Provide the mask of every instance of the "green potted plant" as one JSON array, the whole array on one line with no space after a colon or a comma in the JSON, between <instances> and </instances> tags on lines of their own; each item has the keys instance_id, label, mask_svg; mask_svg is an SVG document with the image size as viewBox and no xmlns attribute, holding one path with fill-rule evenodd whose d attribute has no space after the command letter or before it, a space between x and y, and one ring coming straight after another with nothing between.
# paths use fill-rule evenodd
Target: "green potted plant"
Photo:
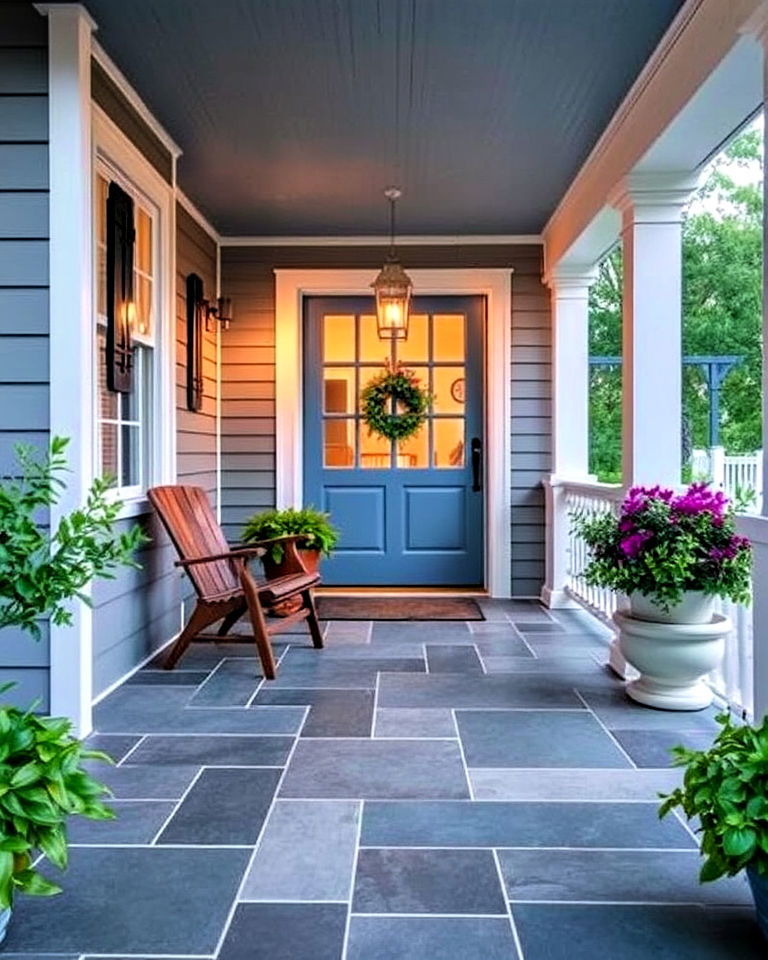
<instances>
[{"instance_id":1,"label":"green potted plant","mask_svg":"<svg viewBox=\"0 0 768 960\"><path fill-rule=\"evenodd\" d=\"M65 485L62 475L66 470L66 438L54 437L47 455L39 458L29 446L17 446L20 479L7 478L0 483L0 629L16 627L40 640L40 619L48 617L53 625L66 626L72 622L72 602L89 602L83 591L95 577L110 578L121 564L135 566L134 551L147 538L138 526L118 534L113 530L122 504L109 496L110 478L95 479L82 506L61 517L52 531L38 523L57 502ZM15 891L41 896L57 893L59 888L42 877L33 864L38 852L62 870L67 864L66 821L73 814L101 820L113 817L100 798L109 792L80 766L84 759L110 760L105 754L87 750L70 734L71 724L67 719L43 717L4 703L0 707L0 941L5 937ZM13 684L0 688L3 695Z\"/></svg>"},{"instance_id":2,"label":"green potted plant","mask_svg":"<svg viewBox=\"0 0 768 960\"><path fill-rule=\"evenodd\" d=\"M111 760L104 753L84 749L80 741L70 736L71 723L65 719L43 717L6 705L0 708L0 863L0 943L5 939L16 892L39 896L49 896L59 893L61 888L47 879L39 872L36 857L41 854L60 870L66 869L68 857L66 823L71 815L80 815L97 820L111 819L115 815L101 800L109 791L81 767L82 761L90 759Z\"/></svg>"},{"instance_id":3,"label":"green potted plant","mask_svg":"<svg viewBox=\"0 0 768 960\"><path fill-rule=\"evenodd\" d=\"M287 536L300 536L302 540L298 543L299 553L307 570L313 572L317 570L322 556L330 556L339 539L339 533L332 525L328 514L320 512L312 507L307 507L300 509L291 508L280 510L271 510L252 516L246 523L243 533L244 542L262 541ZM268 577L280 576L283 572L281 566L284 556L284 550L281 544L275 542L261 560Z\"/></svg>"},{"instance_id":4,"label":"green potted plant","mask_svg":"<svg viewBox=\"0 0 768 960\"><path fill-rule=\"evenodd\" d=\"M717 667L724 654L725 638L732 628L728 616L714 611L716 597L741 603L749 601L752 551L748 540L736 534L734 506L722 492L711 490L706 484L694 483L683 494L659 487L632 487L617 514L580 512L573 516L574 531L587 543L591 556L583 575L588 584L611 589L629 596L630 611L618 610L613 617L619 629L619 649L627 661L641 674L627 685L628 696L645 705L668 710L697 710L710 705L713 693L702 678Z\"/></svg>"},{"instance_id":5,"label":"green potted plant","mask_svg":"<svg viewBox=\"0 0 768 960\"><path fill-rule=\"evenodd\" d=\"M705 858L700 873L700 881L707 882L746 871L755 902L758 922L764 936L768 939L768 718L758 727L734 724L730 716L726 714L717 717L721 728L711 747L700 752L679 746L674 748L674 765L685 767L683 785L664 798L658 814L663 817L676 808L681 808L688 819L698 817L702 854Z\"/></svg>"}]
</instances>

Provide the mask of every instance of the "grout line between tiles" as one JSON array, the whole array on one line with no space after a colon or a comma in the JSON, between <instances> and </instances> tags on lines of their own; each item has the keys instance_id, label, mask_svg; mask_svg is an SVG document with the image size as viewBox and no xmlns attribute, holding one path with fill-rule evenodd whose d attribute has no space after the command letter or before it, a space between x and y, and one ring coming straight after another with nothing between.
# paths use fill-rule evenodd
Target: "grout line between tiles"
<instances>
[{"instance_id":1,"label":"grout line between tiles","mask_svg":"<svg viewBox=\"0 0 768 960\"><path fill-rule=\"evenodd\" d=\"M465 775L470 800L474 801L475 799L472 782L470 776L463 745L461 738L455 709L451 709L451 713L456 731L456 738L458 745L461 760Z\"/></svg>"},{"instance_id":2,"label":"grout line between tiles","mask_svg":"<svg viewBox=\"0 0 768 960\"><path fill-rule=\"evenodd\" d=\"M519 960L525 960L519 935L513 914L510 899L506 887L497 851L494 847L492 854L500 883L501 891L507 906L507 913L513 938L518 955Z\"/></svg>"},{"instance_id":3,"label":"grout line between tiles","mask_svg":"<svg viewBox=\"0 0 768 960\"><path fill-rule=\"evenodd\" d=\"M365 802L360 800L359 811L359 815L356 833L355 845L349 890L347 915L345 923L344 937L342 943L341 960L346 960L348 951L351 922L353 901L359 857L361 846L361 839Z\"/></svg>"},{"instance_id":4,"label":"grout line between tiles","mask_svg":"<svg viewBox=\"0 0 768 960\"><path fill-rule=\"evenodd\" d=\"M206 768L201 767L199 771L195 774L187 787L184 791L168 816L161 825L150 844L151 846L155 846L159 838L172 819L178 811L180 807L202 775Z\"/></svg>"},{"instance_id":5,"label":"grout line between tiles","mask_svg":"<svg viewBox=\"0 0 768 960\"><path fill-rule=\"evenodd\" d=\"M602 720L590 706L588 702L583 696L578 689L574 687L574 693L583 704L586 709L608 736L620 752L629 762L632 769L639 769L637 765L633 759L624 748Z\"/></svg>"},{"instance_id":6,"label":"grout line between tiles","mask_svg":"<svg viewBox=\"0 0 768 960\"><path fill-rule=\"evenodd\" d=\"M147 734L142 734L137 741L127 752L115 765L115 767L119 767L123 765L131 754L133 754L146 738Z\"/></svg>"},{"instance_id":7,"label":"grout line between tiles","mask_svg":"<svg viewBox=\"0 0 768 960\"><path fill-rule=\"evenodd\" d=\"M372 713L372 717L370 738L372 739L376 738L377 711L378 707L379 685L380 673L377 671L376 682L374 689L374 695Z\"/></svg>"}]
</instances>

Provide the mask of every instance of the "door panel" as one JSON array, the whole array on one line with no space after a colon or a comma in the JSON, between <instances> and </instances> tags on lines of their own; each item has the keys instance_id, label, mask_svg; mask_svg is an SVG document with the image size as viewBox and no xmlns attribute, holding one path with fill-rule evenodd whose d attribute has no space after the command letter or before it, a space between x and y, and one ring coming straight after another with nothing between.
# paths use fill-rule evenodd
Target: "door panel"
<instances>
[{"instance_id":1,"label":"door panel","mask_svg":"<svg viewBox=\"0 0 768 960\"><path fill-rule=\"evenodd\" d=\"M483 485L475 489L470 448L483 440L484 300L480 297L414 298L407 341L393 342L378 339L373 298L306 298L304 312L304 501L329 511L342 536L334 558L323 565L325 583L344 585L483 585ZM386 362L398 363L414 372L434 399L426 422L415 436L395 444L369 431L360 418L360 393L370 379L380 373Z\"/></svg>"}]
</instances>

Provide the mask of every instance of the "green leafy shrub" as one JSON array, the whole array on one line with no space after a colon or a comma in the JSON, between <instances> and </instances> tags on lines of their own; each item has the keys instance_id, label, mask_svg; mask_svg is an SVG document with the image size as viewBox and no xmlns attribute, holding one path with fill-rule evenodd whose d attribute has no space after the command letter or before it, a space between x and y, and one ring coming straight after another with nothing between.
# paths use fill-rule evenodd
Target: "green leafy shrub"
<instances>
[{"instance_id":1,"label":"green leafy shrub","mask_svg":"<svg viewBox=\"0 0 768 960\"><path fill-rule=\"evenodd\" d=\"M572 516L573 528L583 538L590 550L590 559L584 574L588 584L612 589L627 594L638 591L666 609L680 600L684 591L700 591L741 603L750 600L752 546L747 539L736 534L734 507L721 491L713 491L705 484L693 484L683 493L658 487L634 487L627 494L618 517L609 513L575 512Z\"/></svg>"},{"instance_id":2,"label":"green leafy shrub","mask_svg":"<svg viewBox=\"0 0 768 960\"><path fill-rule=\"evenodd\" d=\"M39 618L48 614L55 625L70 625L73 615L67 603L74 598L89 602L82 591L95 578L112 578L116 568L122 565L138 567L133 558L135 550L147 539L141 529L135 526L119 534L113 531L122 504L109 496L110 478L98 478L92 483L84 505L62 517L53 534L40 524L47 511L56 504L65 485L61 475L67 470L66 450L68 438L53 437L47 457L38 457L30 446L18 445L16 451L22 474L21 479L6 478L0 485L0 627L17 626L40 639Z\"/></svg>"},{"instance_id":3,"label":"green leafy shrub","mask_svg":"<svg viewBox=\"0 0 768 960\"><path fill-rule=\"evenodd\" d=\"M300 535L304 541L298 545L303 548L318 550L325 556L329 556L339 540L339 533L332 525L328 514L318 511L311 507L299 509L269 510L249 518L243 532L243 539L247 542L262 541L285 536ZM283 546L274 543L267 554L276 563L281 563L284 553Z\"/></svg>"},{"instance_id":4,"label":"green leafy shrub","mask_svg":"<svg viewBox=\"0 0 768 960\"><path fill-rule=\"evenodd\" d=\"M763 875L768 875L768 717L758 729L748 725L735 725L728 714L717 717L721 728L711 748L702 752L680 747L674 747L675 765L686 767L683 786L666 796L659 812L662 817L679 806L689 819L696 816L700 819L701 851L705 859L699 876L702 882L711 881L725 875L733 876L747 866Z\"/></svg>"},{"instance_id":5,"label":"green leafy shrub","mask_svg":"<svg viewBox=\"0 0 768 960\"><path fill-rule=\"evenodd\" d=\"M95 759L111 762L105 754L84 749L80 742L69 735L71 724L67 719L41 717L4 705L0 710L0 908L10 908L16 891L32 895L50 896L61 891L59 887L43 877L32 863L39 851L55 866L64 871L68 862L66 822L71 815L79 815L96 820L112 819L115 815L100 799L110 792L81 767L82 760Z\"/></svg>"}]
</instances>

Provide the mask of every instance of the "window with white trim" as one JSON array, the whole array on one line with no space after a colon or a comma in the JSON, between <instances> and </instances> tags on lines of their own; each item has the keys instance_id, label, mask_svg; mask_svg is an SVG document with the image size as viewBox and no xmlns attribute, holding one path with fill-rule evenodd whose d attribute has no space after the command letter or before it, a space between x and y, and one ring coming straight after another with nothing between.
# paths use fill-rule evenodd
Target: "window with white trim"
<instances>
[{"instance_id":1,"label":"window with white trim","mask_svg":"<svg viewBox=\"0 0 768 960\"><path fill-rule=\"evenodd\" d=\"M152 412L155 406L156 326L159 312L157 275L158 253L157 209L133 185L99 159L94 178L95 275L96 357L96 474L109 477L120 499L130 500L141 497L152 482L153 470L152 457L154 446ZM106 350L107 326L107 199L110 181L114 181L133 198L135 239L134 250L134 303L131 315L133 353L132 389L130 393L112 392L107 387Z\"/></svg>"}]
</instances>

